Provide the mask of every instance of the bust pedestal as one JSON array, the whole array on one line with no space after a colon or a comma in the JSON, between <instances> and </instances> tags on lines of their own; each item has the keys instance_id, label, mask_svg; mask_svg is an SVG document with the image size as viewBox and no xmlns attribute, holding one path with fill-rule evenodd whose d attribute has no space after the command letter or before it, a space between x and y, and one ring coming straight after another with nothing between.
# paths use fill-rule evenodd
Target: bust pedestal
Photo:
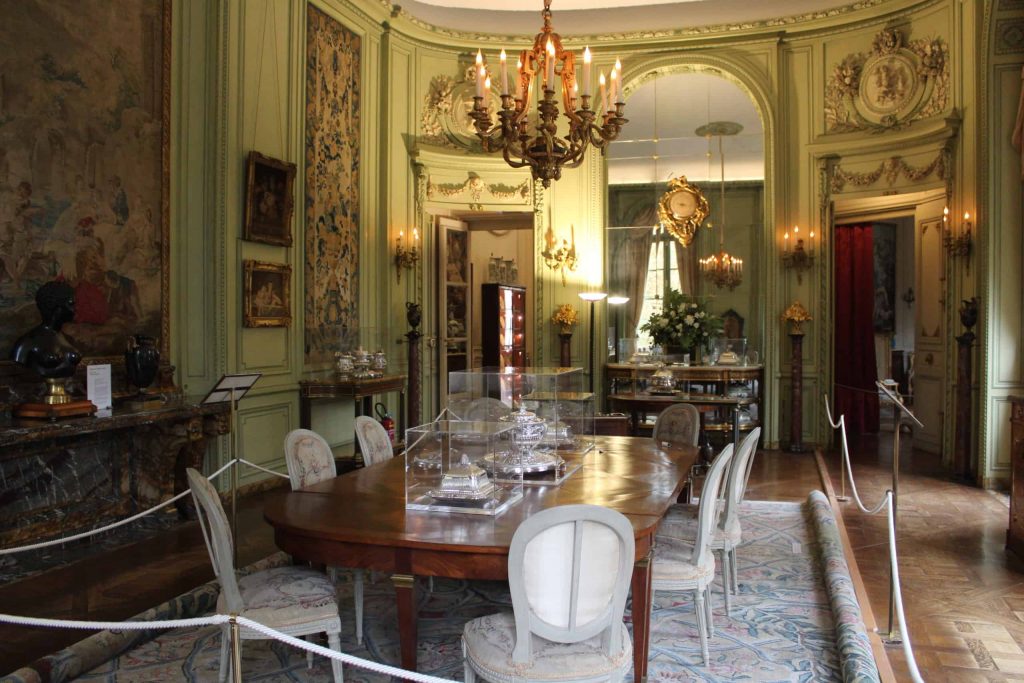
<instances>
[{"instance_id":1,"label":"bust pedestal","mask_svg":"<svg viewBox=\"0 0 1024 683\"><path fill-rule=\"evenodd\" d=\"M560 342L560 358L559 363L561 367L569 367L572 365L571 356L571 346L572 332L567 333L559 333L558 335Z\"/></svg>"},{"instance_id":2,"label":"bust pedestal","mask_svg":"<svg viewBox=\"0 0 1024 683\"><path fill-rule=\"evenodd\" d=\"M802 439L802 345L804 333L801 331L788 333L792 344L791 363L790 426L790 439L788 451L793 452L804 452L805 448Z\"/></svg>"}]
</instances>

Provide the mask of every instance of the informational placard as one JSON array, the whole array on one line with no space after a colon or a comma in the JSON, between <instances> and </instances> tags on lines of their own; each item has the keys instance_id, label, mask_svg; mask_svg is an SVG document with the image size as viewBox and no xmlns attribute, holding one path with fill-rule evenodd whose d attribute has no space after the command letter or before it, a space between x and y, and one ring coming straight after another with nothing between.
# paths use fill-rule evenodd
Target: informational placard
<instances>
[{"instance_id":1,"label":"informational placard","mask_svg":"<svg viewBox=\"0 0 1024 683\"><path fill-rule=\"evenodd\" d=\"M96 364L87 366L86 370L87 388L87 398L100 410L112 409L111 372L111 364Z\"/></svg>"}]
</instances>

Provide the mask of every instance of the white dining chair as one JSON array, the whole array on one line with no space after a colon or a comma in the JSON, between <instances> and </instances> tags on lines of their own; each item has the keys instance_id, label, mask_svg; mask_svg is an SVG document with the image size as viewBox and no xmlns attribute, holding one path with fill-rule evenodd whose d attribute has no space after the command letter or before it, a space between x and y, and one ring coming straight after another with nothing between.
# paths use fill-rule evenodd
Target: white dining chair
<instances>
[{"instance_id":1,"label":"white dining chair","mask_svg":"<svg viewBox=\"0 0 1024 683\"><path fill-rule=\"evenodd\" d=\"M305 429L296 429L287 434L284 442L285 458L292 490L297 490L337 476L336 465L332 450L323 437L313 431ZM364 571L362 569L352 569L356 639L361 645L363 638ZM328 575L333 582L337 583L337 569L329 566Z\"/></svg>"},{"instance_id":2,"label":"white dining chair","mask_svg":"<svg viewBox=\"0 0 1024 683\"><path fill-rule=\"evenodd\" d=\"M714 633L708 588L714 579L715 571L715 558L710 546L721 508L717 501L723 477L733 457L733 446L729 443L712 462L705 479L698 507L698 524L695 539L691 542L672 537L656 536L652 572L652 591L692 591L703 661L706 666L709 659L708 640Z\"/></svg>"},{"instance_id":3,"label":"white dining chair","mask_svg":"<svg viewBox=\"0 0 1024 683\"><path fill-rule=\"evenodd\" d=\"M393 448L389 435L382 425L376 420L368 416L357 416L354 425L355 433L358 440L365 465L368 466L391 459L394 455Z\"/></svg>"},{"instance_id":4,"label":"white dining chair","mask_svg":"<svg viewBox=\"0 0 1024 683\"><path fill-rule=\"evenodd\" d=\"M697 446L699 442L700 430L700 414L696 407L687 403L678 403L665 408L658 416L653 428L652 437L656 443L668 443L681 446Z\"/></svg>"},{"instance_id":5,"label":"white dining chair","mask_svg":"<svg viewBox=\"0 0 1024 683\"><path fill-rule=\"evenodd\" d=\"M326 576L307 567L291 566L277 567L255 572L237 579L233 562L231 530L218 493L204 476L193 468L187 468L187 475L192 495L196 505L199 521L215 573L221 588L217 603L217 613L242 616L292 636L301 637L323 632L327 634L329 647L339 653L341 625L334 583ZM226 681L229 675L230 626L226 625L222 627L219 681ZM241 639L266 639L264 634L243 627L238 630ZM333 676L336 683L343 682L342 662L332 659ZM307 653L307 663L312 666L312 653Z\"/></svg>"},{"instance_id":6,"label":"white dining chair","mask_svg":"<svg viewBox=\"0 0 1024 683\"><path fill-rule=\"evenodd\" d=\"M509 551L508 572L513 611L476 618L465 625L462 640L466 683L474 683L477 676L493 683L543 681L620 681L632 665L632 643L622 618L633 568L635 543L631 522L619 512L595 505L566 505L540 511L520 524L513 537Z\"/></svg>"},{"instance_id":7,"label":"white dining chair","mask_svg":"<svg viewBox=\"0 0 1024 683\"><path fill-rule=\"evenodd\" d=\"M762 429L756 427L743 439L728 471L724 492L720 499L721 513L711 541L711 549L721 553L725 613L730 616L731 608L730 594L738 594L738 580L736 550L743 540L740 519L740 509ZM670 508L658 530L658 538L671 537L682 540L692 541L696 536L698 517L695 506L675 505Z\"/></svg>"}]
</instances>

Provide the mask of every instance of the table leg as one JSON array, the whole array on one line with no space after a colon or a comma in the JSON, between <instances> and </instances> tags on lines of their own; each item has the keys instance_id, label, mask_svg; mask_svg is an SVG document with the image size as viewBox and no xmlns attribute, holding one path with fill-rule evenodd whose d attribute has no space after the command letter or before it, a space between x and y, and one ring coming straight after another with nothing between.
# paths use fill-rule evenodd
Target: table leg
<instances>
[{"instance_id":1,"label":"table leg","mask_svg":"<svg viewBox=\"0 0 1024 683\"><path fill-rule=\"evenodd\" d=\"M632 612L634 659L634 681L642 681L646 679L649 653L650 635L650 622L652 603L652 574L651 551L644 557L635 562L632 577Z\"/></svg>"},{"instance_id":2,"label":"table leg","mask_svg":"<svg viewBox=\"0 0 1024 683\"><path fill-rule=\"evenodd\" d=\"M415 577L411 575L397 574L390 577L395 588L400 642L401 667L411 671L416 671L418 639L417 634L417 617L415 587Z\"/></svg>"},{"instance_id":3,"label":"table leg","mask_svg":"<svg viewBox=\"0 0 1024 683\"><path fill-rule=\"evenodd\" d=\"M311 429L311 399L300 394L300 428L307 429Z\"/></svg>"}]
</instances>

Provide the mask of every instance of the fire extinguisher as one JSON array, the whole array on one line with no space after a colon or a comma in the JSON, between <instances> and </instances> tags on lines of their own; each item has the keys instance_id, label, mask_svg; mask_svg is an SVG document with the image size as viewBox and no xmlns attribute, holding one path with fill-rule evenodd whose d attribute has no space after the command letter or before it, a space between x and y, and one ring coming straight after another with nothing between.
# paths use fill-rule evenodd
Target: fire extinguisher
<instances>
[{"instance_id":1,"label":"fire extinguisher","mask_svg":"<svg viewBox=\"0 0 1024 683\"><path fill-rule=\"evenodd\" d=\"M387 433L392 444L395 442L395 422L388 411L386 406L380 402L375 403L375 410L378 420Z\"/></svg>"}]
</instances>

